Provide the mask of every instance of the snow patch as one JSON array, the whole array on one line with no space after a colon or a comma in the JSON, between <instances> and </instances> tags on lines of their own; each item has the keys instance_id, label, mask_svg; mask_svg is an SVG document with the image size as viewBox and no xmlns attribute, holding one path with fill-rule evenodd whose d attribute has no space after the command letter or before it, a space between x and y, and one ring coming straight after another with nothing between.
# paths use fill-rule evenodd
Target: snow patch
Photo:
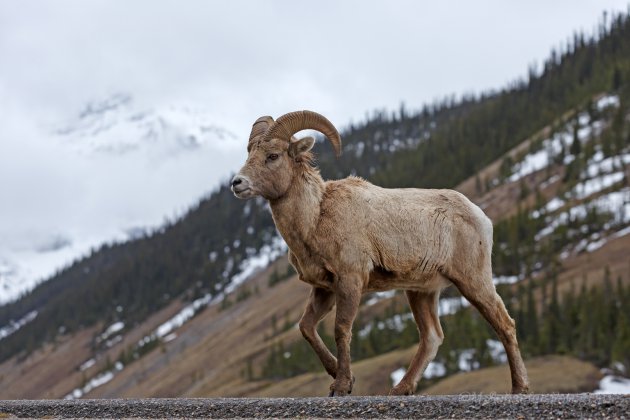
<instances>
[{"instance_id":1,"label":"snow patch","mask_svg":"<svg viewBox=\"0 0 630 420\"><path fill-rule=\"evenodd\" d=\"M113 347L116 344L122 341L123 338L122 335L118 335L113 338L106 341L105 344L106 347L109 348Z\"/></svg>"},{"instance_id":2,"label":"snow patch","mask_svg":"<svg viewBox=\"0 0 630 420\"><path fill-rule=\"evenodd\" d=\"M429 379L439 377L446 375L446 367L442 362L431 361L427 366L423 374L423 378Z\"/></svg>"},{"instance_id":3,"label":"snow patch","mask_svg":"<svg viewBox=\"0 0 630 420\"><path fill-rule=\"evenodd\" d=\"M630 153L625 153L605 158L602 152L598 150L589 160L588 164L582 175L586 178L592 178L604 173L610 173L621 169L630 163Z\"/></svg>"},{"instance_id":4,"label":"snow patch","mask_svg":"<svg viewBox=\"0 0 630 420\"><path fill-rule=\"evenodd\" d=\"M454 297L452 298L446 298L440 299L438 306L438 310L439 316L442 316L454 314L461 309L470 305L470 304L465 298L461 297Z\"/></svg>"},{"instance_id":5,"label":"snow patch","mask_svg":"<svg viewBox=\"0 0 630 420\"><path fill-rule=\"evenodd\" d=\"M515 170L513 174L509 177L509 181L513 182L517 181L523 177L540 170L544 168L548 165L548 152L544 149L537 152L526 155L524 159L519 163L515 165Z\"/></svg>"},{"instance_id":6,"label":"snow patch","mask_svg":"<svg viewBox=\"0 0 630 420\"><path fill-rule=\"evenodd\" d=\"M91 358L89 359L80 365L79 369L80 371L84 371L95 365L96 362L94 358Z\"/></svg>"},{"instance_id":7,"label":"snow patch","mask_svg":"<svg viewBox=\"0 0 630 420\"><path fill-rule=\"evenodd\" d=\"M548 202L545 206L545 210L550 213L552 213L565 205L565 201L557 197L554 197L553 199Z\"/></svg>"},{"instance_id":8,"label":"snow patch","mask_svg":"<svg viewBox=\"0 0 630 420\"><path fill-rule=\"evenodd\" d=\"M233 276L230 283L225 289L225 294L230 293L233 291L248 278L256 272L267 267L274 260L285 253L288 248L283 239L279 236L274 236L269 244L262 246L258 254L244 260L240 265L240 273Z\"/></svg>"},{"instance_id":9,"label":"snow patch","mask_svg":"<svg viewBox=\"0 0 630 420\"><path fill-rule=\"evenodd\" d=\"M464 349L459 353L458 364L459 371L466 372L480 368L480 363L475 360L475 353L474 349Z\"/></svg>"},{"instance_id":10,"label":"snow patch","mask_svg":"<svg viewBox=\"0 0 630 420\"><path fill-rule=\"evenodd\" d=\"M486 342L491 358L497 363L503 364L507 363L507 356L505 352L505 349L503 345L500 341L491 339L487 339Z\"/></svg>"},{"instance_id":11,"label":"snow patch","mask_svg":"<svg viewBox=\"0 0 630 420\"><path fill-rule=\"evenodd\" d=\"M401 367L402 368L397 369L390 374L391 382L392 380L392 385L394 386L398 385L403 378L406 372L406 369Z\"/></svg>"},{"instance_id":12,"label":"snow patch","mask_svg":"<svg viewBox=\"0 0 630 420\"><path fill-rule=\"evenodd\" d=\"M0 340L4 339L14 333L27 324L33 321L38 315L38 311L34 310L27 314L17 321L11 320L7 326L0 328Z\"/></svg>"},{"instance_id":13,"label":"snow patch","mask_svg":"<svg viewBox=\"0 0 630 420\"><path fill-rule=\"evenodd\" d=\"M617 225L622 225L630 222L630 188L627 187L620 190L611 192L600 196L590 201L575 206L558 214L547 216L546 220L547 225L536 234L535 239L539 240L555 231L560 226L566 224L571 220L578 221L587 217L589 209L593 208L600 212L609 212L613 218L611 222Z\"/></svg>"},{"instance_id":14,"label":"snow patch","mask_svg":"<svg viewBox=\"0 0 630 420\"><path fill-rule=\"evenodd\" d=\"M602 238L598 240L593 242L588 243L588 244L585 248L587 252L592 252L600 248L607 242L606 238Z\"/></svg>"},{"instance_id":15,"label":"snow patch","mask_svg":"<svg viewBox=\"0 0 630 420\"><path fill-rule=\"evenodd\" d=\"M398 331L403 331L406 321L414 318L411 312L402 314L397 314L392 317L382 321L378 321L376 324L376 328L379 330L388 329ZM366 324L361 330L358 331L358 335L363 338L369 335L373 328L374 322Z\"/></svg>"},{"instance_id":16,"label":"snow patch","mask_svg":"<svg viewBox=\"0 0 630 420\"><path fill-rule=\"evenodd\" d=\"M624 179L624 172L614 172L616 173L606 174L583 181L576 186L574 190L576 198L581 199L588 197L596 193L608 188Z\"/></svg>"},{"instance_id":17,"label":"snow patch","mask_svg":"<svg viewBox=\"0 0 630 420\"><path fill-rule=\"evenodd\" d=\"M118 321L109 326L100 336L101 340L106 340L111 336L116 333L122 330L125 326L124 322L120 321Z\"/></svg>"},{"instance_id":18,"label":"snow patch","mask_svg":"<svg viewBox=\"0 0 630 420\"><path fill-rule=\"evenodd\" d=\"M88 381L82 388L76 388L69 394L64 397L64 399L69 400L73 400L79 398L92 391L93 389L103 385L112 380L116 374L121 371L124 367L122 363L116 362L114 369L103 372L97 375L93 378Z\"/></svg>"},{"instance_id":19,"label":"snow patch","mask_svg":"<svg viewBox=\"0 0 630 420\"><path fill-rule=\"evenodd\" d=\"M605 95L598 99L596 103L596 108L600 111L612 106L617 107L619 106L620 102L618 95Z\"/></svg>"},{"instance_id":20,"label":"snow patch","mask_svg":"<svg viewBox=\"0 0 630 420\"><path fill-rule=\"evenodd\" d=\"M493 278L493 282L495 285L504 284L514 284L518 282L519 281L519 277L515 275L511 275L513 276L494 276Z\"/></svg>"},{"instance_id":21,"label":"snow patch","mask_svg":"<svg viewBox=\"0 0 630 420\"><path fill-rule=\"evenodd\" d=\"M548 179L540 184L540 188L543 189L547 188L550 185L561 179L560 175L553 175Z\"/></svg>"},{"instance_id":22,"label":"snow patch","mask_svg":"<svg viewBox=\"0 0 630 420\"><path fill-rule=\"evenodd\" d=\"M208 305L212 299L211 295L207 294L188 305L181 310L174 316L159 326L154 332L155 336L163 339L167 336L174 330L182 326L187 321L193 317L197 311L203 307Z\"/></svg>"},{"instance_id":23,"label":"snow patch","mask_svg":"<svg viewBox=\"0 0 630 420\"><path fill-rule=\"evenodd\" d=\"M107 383L113 379L115 375L116 371L122 370L124 366L119 362L117 362L113 370L108 371L104 372L89 380L82 388L77 388L63 398L69 400L76 399L80 398L90 392L94 389L103 385Z\"/></svg>"},{"instance_id":24,"label":"snow patch","mask_svg":"<svg viewBox=\"0 0 630 420\"><path fill-rule=\"evenodd\" d=\"M515 182L528 175L541 170L548 166L554 158L560 154L563 150L569 149L574 140L573 132L575 123L577 126L577 138L581 143L585 143L589 139L600 134L604 127L603 121L591 121L588 113L583 112L578 115L576 120L567 121L561 131L557 132L551 137L543 140L541 149L525 155L521 161L516 163L512 169L512 174L507 178L511 182ZM615 95L608 95L599 99L596 104L597 108L601 110L610 106L619 106L619 98ZM563 159L563 163L566 165L572 162L576 157L568 153ZM546 187L557 179L551 180L551 178L541 185L542 189Z\"/></svg>"},{"instance_id":25,"label":"snow patch","mask_svg":"<svg viewBox=\"0 0 630 420\"><path fill-rule=\"evenodd\" d=\"M630 394L630 379L618 376L612 375L607 375L601 380L599 384L599 388L592 393L596 394Z\"/></svg>"},{"instance_id":26,"label":"snow patch","mask_svg":"<svg viewBox=\"0 0 630 420\"><path fill-rule=\"evenodd\" d=\"M626 226L626 227L613 234L612 237L615 238L621 237L626 235L630 234L630 226Z\"/></svg>"},{"instance_id":27,"label":"snow patch","mask_svg":"<svg viewBox=\"0 0 630 420\"><path fill-rule=\"evenodd\" d=\"M371 306L383 300L391 298L395 295L396 291L395 290L391 290L389 291L377 292L373 293L371 297L367 300L366 301L364 305L367 306Z\"/></svg>"}]
</instances>

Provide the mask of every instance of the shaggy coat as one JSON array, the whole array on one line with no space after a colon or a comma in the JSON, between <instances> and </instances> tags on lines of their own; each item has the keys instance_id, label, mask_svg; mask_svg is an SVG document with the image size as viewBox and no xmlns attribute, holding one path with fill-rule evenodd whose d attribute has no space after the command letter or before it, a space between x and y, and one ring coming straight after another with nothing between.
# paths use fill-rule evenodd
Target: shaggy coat
<instances>
[{"instance_id":1,"label":"shaggy coat","mask_svg":"<svg viewBox=\"0 0 630 420\"><path fill-rule=\"evenodd\" d=\"M401 288L405 291L420 333L420 345L402 381L391 390L392 395L412 395L427 364L434 358L443 337L437 310L440 290L452 284L477 308L493 327L504 345L510 365L513 393L528 392L528 380L516 339L515 327L493 285L491 263L492 239L492 223L479 208L457 191L442 189L384 189L357 177L325 182L312 164L313 138L295 139L293 133L308 127L324 132L339 153L340 141L337 132L327 119L309 111L284 115L275 122L269 117L261 117L254 125L248 148L248 161L233 181L232 187L236 197L245 198L261 195L269 201L275 225L290 248L289 258L302 280L312 286L310 298L300 323L301 332L314 349L327 371L334 378L329 395L348 395L354 382L350 367L350 342L352 325L363 293ZM332 355L316 332L316 325L336 304L335 335L337 358Z\"/></svg>"}]
</instances>

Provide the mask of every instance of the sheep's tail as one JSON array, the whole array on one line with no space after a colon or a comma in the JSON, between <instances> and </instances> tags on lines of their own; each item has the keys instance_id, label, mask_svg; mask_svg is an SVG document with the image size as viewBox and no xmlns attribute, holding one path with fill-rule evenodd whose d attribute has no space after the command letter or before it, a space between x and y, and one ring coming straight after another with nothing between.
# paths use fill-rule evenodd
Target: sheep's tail
<instances>
[{"instance_id":1,"label":"sheep's tail","mask_svg":"<svg viewBox=\"0 0 630 420\"><path fill-rule=\"evenodd\" d=\"M482 243L482 247L484 247L488 257L491 261L492 254L493 242L493 223L480 207L475 204L471 202L471 206L474 214L475 214L480 230L480 234Z\"/></svg>"}]
</instances>

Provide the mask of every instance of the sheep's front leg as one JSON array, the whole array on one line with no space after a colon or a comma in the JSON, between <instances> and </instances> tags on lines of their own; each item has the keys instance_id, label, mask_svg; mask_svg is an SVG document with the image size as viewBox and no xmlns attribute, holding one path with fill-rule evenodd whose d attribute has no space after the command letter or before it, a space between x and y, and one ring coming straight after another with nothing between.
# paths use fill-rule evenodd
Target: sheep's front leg
<instances>
[{"instance_id":1,"label":"sheep's front leg","mask_svg":"<svg viewBox=\"0 0 630 420\"><path fill-rule=\"evenodd\" d=\"M344 396L351 393L354 381L351 370L350 346L352 330L352 326L357 314L362 292L362 278L359 276L349 276L345 277L341 277L335 291L336 299L336 303L335 338L337 350L337 375L335 380L330 387L330 396Z\"/></svg>"},{"instance_id":2,"label":"sheep's front leg","mask_svg":"<svg viewBox=\"0 0 630 420\"><path fill-rule=\"evenodd\" d=\"M299 327L302 334L312 347L321 361L327 372L335 379L337 370L337 360L332 354L323 342L316 329L318 324L330 311L334 304L334 294L330 291L313 286L304 313L299 323Z\"/></svg>"}]
</instances>

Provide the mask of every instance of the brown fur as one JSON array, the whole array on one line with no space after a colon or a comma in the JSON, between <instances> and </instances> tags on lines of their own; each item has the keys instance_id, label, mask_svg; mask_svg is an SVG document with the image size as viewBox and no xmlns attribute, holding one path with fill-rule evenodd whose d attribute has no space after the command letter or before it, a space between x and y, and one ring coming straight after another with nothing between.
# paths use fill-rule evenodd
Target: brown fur
<instances>
[{"instance_id":1,"label":"brown fur","mask_svg":"<svg viewBox=\"0 0 630 420\"><path fill-rule=\"evenodd\" d=\"M404 289L420 333L420 345L403 380L391 390L390 395L412 394L427 365L435 356L443 338L437 310L440 291L452 283L476 307L494 328L506 349L512 376L513 393L528 392L528 380L516 339L515 327L493 285L491 268L492 224L482 211L461 194L452 190L402 189L384 189L357 177L325 182L316 168L312 167L312 155L307 151L295 156L295 151L301 140L274 138L250 143L248 161L235 178L234 192L240 199L260 195L269 201L276 226L288 245L290 262L295 266L301 280L313 286L305 312L300 322L300 330L320 358L326 370L334 378L330 395L345 395L351 393L353 380L350 368L350 342L352 325L363 293L394 289ZM338 358L334 357L322 342L316 331L317 324L336 304L335 335ZM271 154L278 154L277 160L270 160Z\"/></svg>"}]
</instances>

